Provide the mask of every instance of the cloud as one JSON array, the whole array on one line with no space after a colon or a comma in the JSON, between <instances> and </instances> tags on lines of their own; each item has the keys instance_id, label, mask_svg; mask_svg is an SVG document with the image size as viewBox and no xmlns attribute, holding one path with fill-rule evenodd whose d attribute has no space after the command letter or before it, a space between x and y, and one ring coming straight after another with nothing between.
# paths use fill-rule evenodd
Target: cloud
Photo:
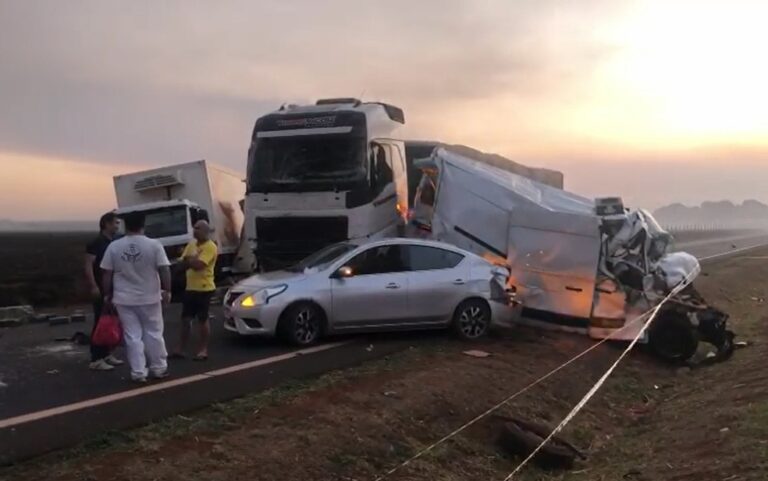
<instances>
[{"instance_id":1,"label":"cloud","mask_svg":"<svg viewBox=\"0 0 768 481\"><path fill-rule=\"evenodd\" d=\"M0 151L0 163L4 173L0 177L0 218L17 220L58 221L77 219L96 219L100 215L115 207L115 199L111 177L134 167L116 164L97 165L61 157L50 157L42 158L31 155Z\"/></svg>"},{"instance_id":2,"label":"cloud","mask_svg":"<svg viewBox=\"0 0 768 481\"><path fill-rule=\"evenodd\" d=\"M710 25L718 24L720 8L698 9L695 2L680 5L670 17L667 2L648 0L618 2L607 0L512 2L508 0L369 0L313 0L110 2L100 0L0 1L0 152L17 152L31 158L76 159L71 168L85 171L95 163L101 193L113 169L173 163L203 158L244 171L249 135L256 118L286 102L310 102L320 97L353 96L389 101L406 109L406 138L434 138L503 153L521 162L564 169L568 185L585 194L626 193L633 203L657 204L675 195L693 202L714 195L761 197L756 172L765 172L757 159L766 160L765 142L751 142L766 132L764 110L755 109L754 88L723 87L712 80L693 89L682 73L698 73L676 58L710 37ZM740 36L722 34L708 44L729 46L710 62L709 51L696 52L704 73L729 54L749 59ZM727 185L710 180L719 178L717 164L747 158ZM695 92L703 90L719 104L741 105L735 116L712 113L713 101L700 102ZM755 152L723 154L718 144L742 140L753 145ZM690 36L689 11L710 12ZM762 39L758 14L752 16L751 38ZM727 136L701 135L701 129L722 130L725 124ZM68 170L66 161L55 160L44 168ZM703 145L709 150L679 152L690 145ZM697 160L703 169L689 173L686 166ZM16 170L17 182L26 182L30 175ZM672 90L667 67L676 67ZM734 92L747 102L731 103ZM671 168L656 160L677 161ZM735 66L760 65L739 60ZM730 131L749 133L735 139ZM12 157L2 156L4 168Z\"/></svg>"},{"instance_id":3,"label":"cloud","mask_svg":"<svg viewBox=\"0 0 768 481\"><path fill-rule=\"evenodd\" d=\"M5 111L0 121L0 148L44 154L59 154L100 161L177 161L208 156L233 166L244 161L248 133L256 117L286 101L308 101L323 96L362 95L402 105L406 110L411 136L439 134L446 122L436 114L480 100L491 106L497 96L541 97L559 93L611 51L591 36L583 21L610 3L594 1L567 8L550 1L522 4L499 1L468 3L462 1L396 2L311 1L231 2L212 4L207 2L119 3L95 1L44 2L34 1L4 4L0 22L0 64L11 67L0 74L0 103ZM573 37L567 42L558 41L565 36Z\"/></svg>"}]
</instances>

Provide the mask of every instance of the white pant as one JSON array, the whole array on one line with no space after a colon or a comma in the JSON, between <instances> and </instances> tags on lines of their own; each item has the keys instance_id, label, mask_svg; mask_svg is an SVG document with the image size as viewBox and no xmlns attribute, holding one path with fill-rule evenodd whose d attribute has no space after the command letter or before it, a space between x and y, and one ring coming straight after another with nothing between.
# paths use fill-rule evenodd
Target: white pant
<instances>
[{"instance_id":1,"label":"white pant","mask_svg":"<svg viewBox=\"0 0 768 481\"><path fill-rule=\"evenodd\" d=\"M148 375L147 364L147 358L149 362L149 370L154 374L160 374L167 370L167 353L163 333L164 327L161 302L154 304L137 306L115 305L122 325L128 360L130 366L132 379L144 378Z\"/></svg>"}]
</instances>

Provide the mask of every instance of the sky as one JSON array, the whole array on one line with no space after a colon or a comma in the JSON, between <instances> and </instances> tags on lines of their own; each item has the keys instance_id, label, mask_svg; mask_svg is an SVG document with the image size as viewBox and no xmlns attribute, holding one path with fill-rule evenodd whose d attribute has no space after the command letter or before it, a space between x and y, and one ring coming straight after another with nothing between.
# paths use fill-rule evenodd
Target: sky
<instances>
[{"instance_id":1,"label":"sky","mask_svg":"<svg viewBox=\"0 0 768 481\"><path fill-rule=\"evenodd\" d=\"M323 97L351 96L401 105L406 115L405 138L442 140L502 154L521 163L563 170L567 189L588 196L621 195L627 204L650 208L673 202L693 204L706 200L754 198L768 202L768 67L763 51L768 42L768 2L757 0L578 0L474 0L327 0L224 1L0 0L0 217L21 220L90 219L114 207L111 175L203 158L244 172L250 131L256 118L286 103L307 103Z\"/></svg>"}]
</instances>

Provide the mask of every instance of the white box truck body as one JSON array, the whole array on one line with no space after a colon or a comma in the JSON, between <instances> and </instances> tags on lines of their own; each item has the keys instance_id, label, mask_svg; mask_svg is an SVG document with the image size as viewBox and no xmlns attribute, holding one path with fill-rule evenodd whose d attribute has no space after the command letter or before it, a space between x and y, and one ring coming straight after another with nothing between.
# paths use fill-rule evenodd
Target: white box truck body
<instances>
[{"instance_id":1,"label":"white box truck body","mask_svg":"<svg viewBox=\"0 0 768 481\"><path fill-rule=\"evenodd\" d=\"M647 212L625 210L620 199L589 199L462 156L439 147L430 157L417 163L430 176L434 191L420 193L415 200L415 211L422 215L417 221L419 235L450 243L483 256L510 269L509 287L516 289L517 299L523 307L521 323L583 333L599 339L632 340L638 335L643 323L630 321L649 309L677 285L691 283L700 270L698 261L687 253L667 253L671 239Z\"/></svg>"},{"instance_id":2,"label":"white box truck body","mask_svg":"<svg viewBox=\"0 0 768 481\"><path fill-rule=\"evenodd\" d=\"M219 248L218 270L226 272L231 269L238 251L243 223L243 214L239 203L244 199L245 189L242 175L203 160L114 176L114 182L118 208L117 215L140 211L145 214L145 234L160 241L164 245L171 260L178 259L184 246L193 238L193 224L200 219L206 219L214 229L213 238Z\"/></svg>"}]
</instances>

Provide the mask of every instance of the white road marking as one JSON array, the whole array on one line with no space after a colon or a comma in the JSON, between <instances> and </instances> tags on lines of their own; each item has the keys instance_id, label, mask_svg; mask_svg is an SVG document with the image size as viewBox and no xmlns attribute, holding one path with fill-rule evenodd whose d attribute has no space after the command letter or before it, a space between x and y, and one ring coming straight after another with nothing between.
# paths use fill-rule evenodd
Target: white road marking
<instances>
[{"instance_id":1,"label":"white road marking","mask_svg":"<svg viewBox=\"0 0 768 481\"><path fill-rule=\"evenodd\" d=\"M244 370L275 363L302 356L332 349L351 343L352 341L340 342L322 345L227 367L154 384L91 399L0 420L0 429L11 428L23 424L76 411L98 406L163 390L237 372Z\"/></svg>"}]
</instances>

